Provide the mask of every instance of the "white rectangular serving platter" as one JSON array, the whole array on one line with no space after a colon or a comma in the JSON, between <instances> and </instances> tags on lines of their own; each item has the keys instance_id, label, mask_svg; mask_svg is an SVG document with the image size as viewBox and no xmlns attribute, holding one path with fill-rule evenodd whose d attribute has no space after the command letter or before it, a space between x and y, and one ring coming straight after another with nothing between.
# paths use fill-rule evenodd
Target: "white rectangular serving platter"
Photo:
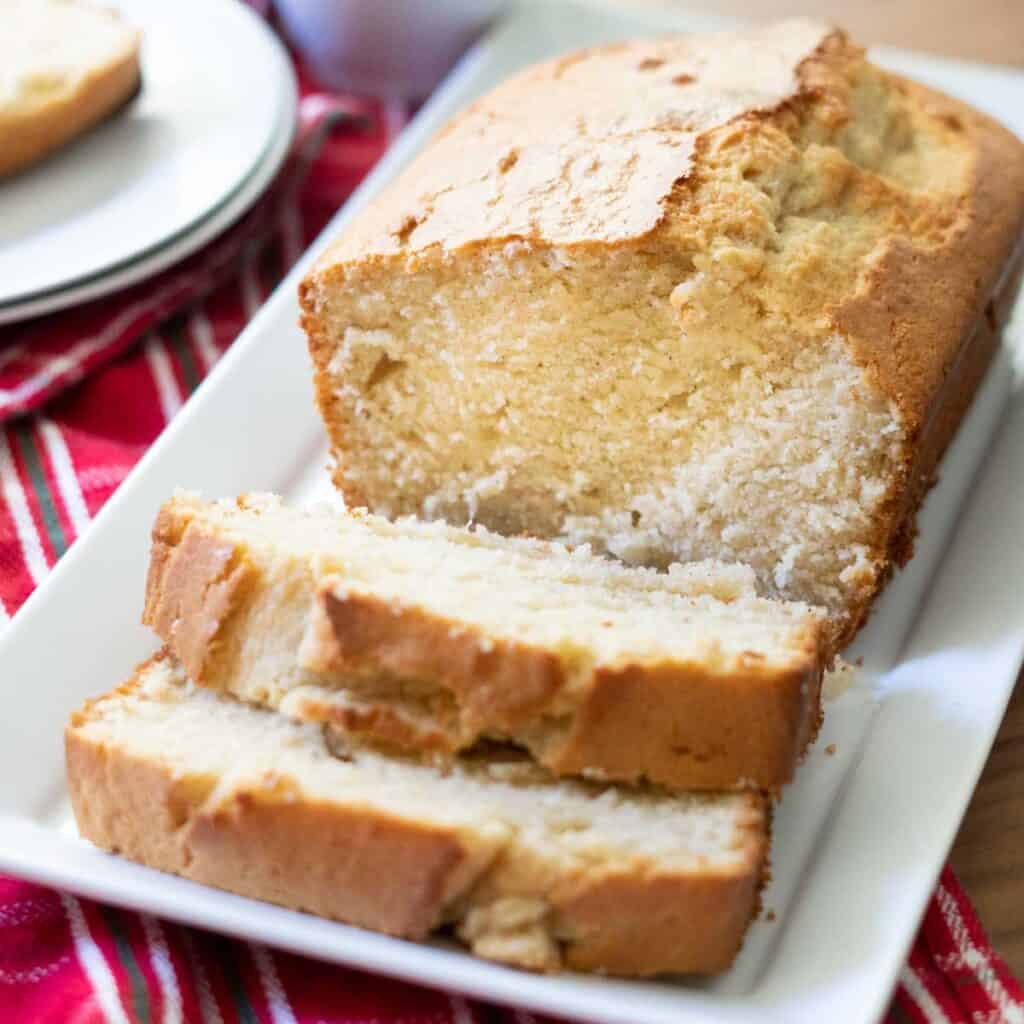
<instances>
[{"instance_id":1,"label":"white rectangular serving platter","mask_svg":"<svg viewBox=\"0 0 1024 1024\"><path fill-rule=\"evenodd\" d=\"M1019 522L1024 506L1024 397L1015 391L1010 344L1023 327L1020 302L1006 342L943 466L941 482L927 500L916 558L893 582L852 653L865 661L854 686L829 705L822 735L777 810L772 883L764 899L775 919L756 922L733 970L717 980L638 982L579 977L544 978L480 961L443 944L418 945L323 921L172 878L100 853L78 838L70 821L63 775L62 729L70 710L119 682L155 645L139 622L151 522L161 501L180 485L217 497L261 488L304 499L325 487L323 437L313 406L304 339L297 327L296 281L325 242L319 239L93 523L0 636L0 680L6 688L8 712L0 723L0 870L98 898L330 960L557 1015L610 1024L685 1024L693 1021L864 1022L880 1016L995 735L1024 654L1024 555ZM521 64L578 46L631 35L721 27L722 19L670 10L630 11L550 3L515 11L466 57L324 234L333 236L411 157L452 113ZM1004 70L885 50L877 59L984 107L1024 135L1024 75Z\"/></svg>"}]
</instances>

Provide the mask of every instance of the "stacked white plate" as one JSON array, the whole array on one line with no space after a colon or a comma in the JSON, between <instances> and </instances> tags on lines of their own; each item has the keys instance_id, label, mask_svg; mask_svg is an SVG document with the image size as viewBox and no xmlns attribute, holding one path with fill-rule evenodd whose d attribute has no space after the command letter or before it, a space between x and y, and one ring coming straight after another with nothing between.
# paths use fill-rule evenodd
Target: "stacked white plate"
<instances>
[{"instance_id":1,"label":"stacked white plate","mask_svg":"<svg viewBox=\"0 0 1024 1024\"><path fill-rule=\"evenodd\" d=\"M102 296L164 270L201 247L240 217L269 186L289 149L296 118L297 88L291 63L281 43L259 16L235 0L115 0L123 17L143 32L143 88L137 100L97 129L41 164L0 183L0 324L21 320Z\"/></svg>"}]
</instances>

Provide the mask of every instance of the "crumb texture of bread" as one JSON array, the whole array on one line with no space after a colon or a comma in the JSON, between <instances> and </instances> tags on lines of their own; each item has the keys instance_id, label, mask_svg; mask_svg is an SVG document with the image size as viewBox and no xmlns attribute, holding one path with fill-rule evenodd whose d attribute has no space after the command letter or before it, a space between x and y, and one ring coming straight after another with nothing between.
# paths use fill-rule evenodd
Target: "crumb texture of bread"
<instances>
[{"instance_id":1,"label":"crumb texture of bread","mask_svg":"<svg viewBox=\"0 0 1024 1024\"><path fill-rule=\"evenodd\" d=\"M387 747L452 755L488 738L518 742L555 773L628 781L644 779L677 789L718 789L752 785L776 791L787 782L818 726L827 631L822 610L758 597L752 569L707 562L657 572L552 542L502 537L487 531L405 520L394 523L369 513L302 510L265 494L214 503L181 492L164 505L155 524L144 617L199 684L281 710L294 718L327 722Z\"/></svg>"},{"instance_id":2,"label":"crumb texture of bread","mask_svg":"<svg viewBox=\"0 0 1024 1024\"><path fill-rule=\"evenodd\" d=\"M1024 146L1008 132L971 108L873 67L840 31L798 19L734 34L669 38L596 48L528 69L455 118L396 184L353 223L309 272L300 289L320 405L336 460L335 479L349 503L389 516L409 514L588 544L633 563L658 566L710 558L752 566L761 592L829 608L837 645L852 635L889 570L911 550L914 514L992 350L976 327L1020 232L1024 215Z\"/></svg>"},{"instance_id":3,"label":"crumb texture of bread","mask_svg":"<svg viewBox=\"0 0 1024 1024\"><path fill-rule=\"evenodd\" d=\"M478 955L538 971L581 970L624 975L719 972L730 966L757 906L769 840L765 800L755 793L670 795L656 789L603 787L555 780L519 754L495 749L439 769L420 762L335 746L317 726L299 724L192 685L177 662L164 653L140 668L132 680L76 713L66 731L68 776L78 828L93 843L147 865L234 892L390 934L419 939L448 926Z\"/></svg>"},{"instance_id":4,"label":"crumb texture of bread","mask_svg":"<svg viewBox=\"0 0 1024 1024\"><path fill-rule=\"evenodd\" d=\"M34 163L87 130L125 104L138 91L140 80L140 35L108 7L79 0L0 0L0 177L14 173Z\"/></svg>"}]
</instances>

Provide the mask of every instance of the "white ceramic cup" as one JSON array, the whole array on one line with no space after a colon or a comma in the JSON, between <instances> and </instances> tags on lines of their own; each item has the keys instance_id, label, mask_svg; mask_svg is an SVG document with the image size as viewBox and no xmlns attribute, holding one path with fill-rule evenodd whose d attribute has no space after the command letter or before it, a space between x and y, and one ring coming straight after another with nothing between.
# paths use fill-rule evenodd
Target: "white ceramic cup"
<instances>
[{"instance_id":1,"label":"white ceramic cup","mask_svg":"<svg viewBox=\"0 0 1024 1024\"><path fill-rule=\"evenodd\" d=\"M305 58L314 74L332 88L359 94L404 99L418 99L427 96L470 43L504 7L507 0L273 0L286 33Z\"/></svg>"}]
</instances>

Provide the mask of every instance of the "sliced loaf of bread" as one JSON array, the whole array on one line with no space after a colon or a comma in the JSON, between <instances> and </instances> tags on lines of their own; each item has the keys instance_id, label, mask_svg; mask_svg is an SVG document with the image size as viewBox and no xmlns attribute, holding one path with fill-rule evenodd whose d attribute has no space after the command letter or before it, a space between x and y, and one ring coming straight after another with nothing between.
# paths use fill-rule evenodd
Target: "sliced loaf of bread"
<instances>
[{"instance_id":1,"label":"sliced loaf of bread","mask_svg":"<svg viewBox=\"0 0 1024 1024\"><path fill-rule=\"evenodd\" d=\"M516 741L556 774L629 781L644 779L678 789L754 786L775 791L788 780L819 722L824 616L810 607L757 598L750 570L704 562L659 574L549 542L504 538L479 530L403 521L395 524L368 514L293 509L266 495L213 504L181 493L165 504L154 528L144 619L171 648L196 682L304 718L332 721L377 743L451 754L486 738Z\"/></svg>"},{"instance_id":2,"label":"sliced loaf of bread","mask_svg":"<svg viewBox=\"0 0 1024 1024\"><path fill-rule=\"evenodd\" d=\"M994 349L992 299L1024 225L1024 145L1007 130L968 106L873 66L839 29L794 19L716 35L677 36L608 45L565 55L517 74L457 116L392 186L356 218L310 270L301 287L303 319L316 369L317 396L335 454L335 479L350 504L392 517L411 514L602 547L630 562L655 565L709 558L751 565L764 593L825 606L832 612L837 644L850 637L893 566L910 555L915 513Z\"/></svg>"},{"instance_id":3,"label":"sliced loaf of bread","mask_svg":"<svg viewBox=\"0 0 1024 1024\"><path fill-rule=\"evenodd\" d=\"M144 864L234 892L390 934L419 940L447 925L478 955L536 970L576 969L625 975L722 971L732 962L758 903L768 846L768 820L764 798L754 793L672 795L646 787L630 789L556 780L515 752L497 751L457 760L444 769L358 749L340 749L321 730L192 685L169 654L143 665L132 680L75 715L66 732L67 772L74 810L81 834L100 846Z\"/></svg>"}]
</instances>

